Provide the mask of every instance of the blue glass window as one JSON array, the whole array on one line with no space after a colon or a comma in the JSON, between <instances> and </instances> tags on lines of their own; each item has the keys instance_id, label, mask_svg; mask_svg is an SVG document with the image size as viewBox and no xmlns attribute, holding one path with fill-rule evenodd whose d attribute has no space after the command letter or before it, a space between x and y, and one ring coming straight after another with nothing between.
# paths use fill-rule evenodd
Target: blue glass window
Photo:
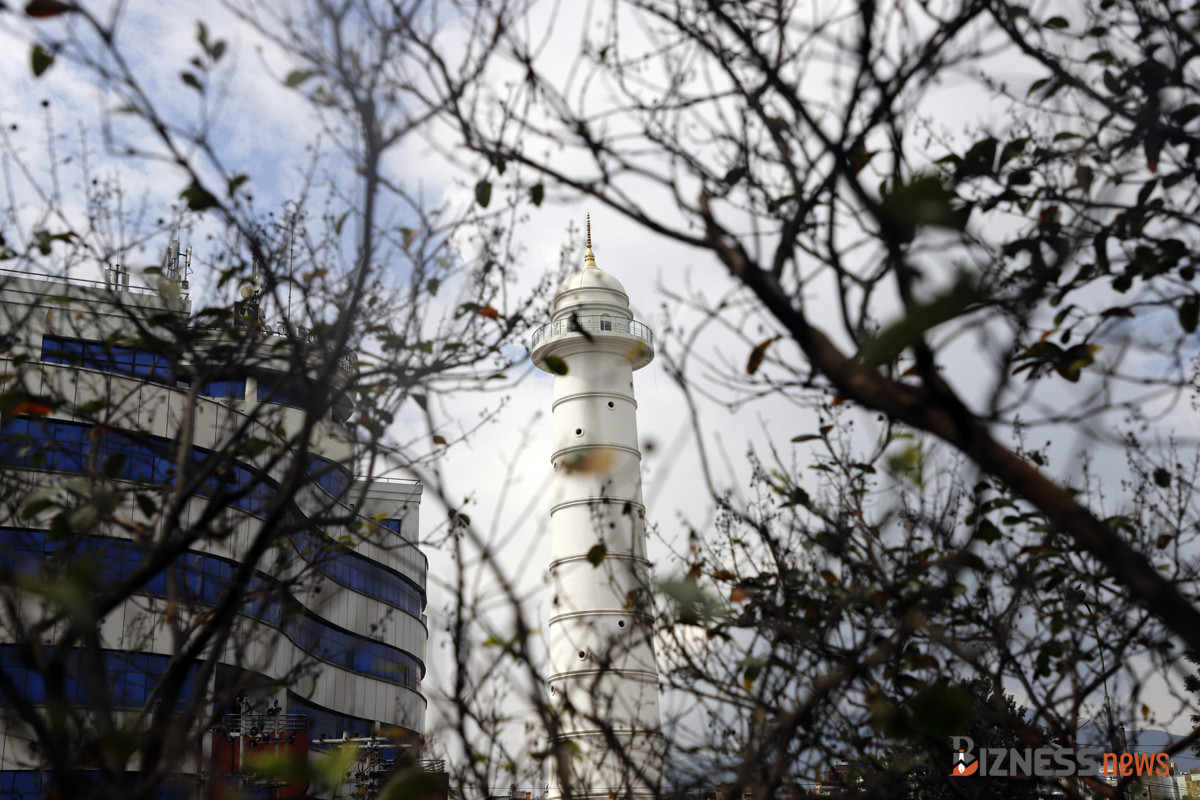
<instances>
[{"instance_id":1,"label":"blue glass window","mask_svg":"<svg viewBox=\"0 0 1200 800\"><path fill-rule=\"evenodd\" d=\"M51 782L49 776L41 772L29 770L2 770L0 774L0 797L4 800L40 800L44 796L50 796ZM167 778L157 789L154 796L155 800L186 800L191 796L187 779ZM139 782L140 774L135 772L126 772L125 781L131 796ZM99 773L79 773L84 779L96 782L100 781Z\"/></svg>"},{"instance_id":2,"label":"blue glass window","mask_svg":"<svg viewBox=\"0 0 1200 800\"><path fill-rule=\"evenodd\" d=\"M314 456L310 458L307 470L308 474L314 481L339 502L345 504L347 499L352 478L350 471L343 466L328 459Z\"/></svg>"},{"instance_id":3,"label":"blue glass window","mask_svg":"<svg viewBox=\"0 0 1200 800\"><path fill-rule=\"evenodd\" d=\"M258 401L263 402L277 404L303 409L312 403L312 387L304 380L281 378L273 382L265 377L259 379L258 388Z\"/></svg>"},{"instance_id":4,"label":"blue glass window","mask_svg":"<svg viewBox=\"0 0 1200 800\"><path fill-rule=\"evenodd\" d=\"M197 391L199 395L209 397L224 399L244 399L246 387L245 379L218 379L208 381L200 385Z\"/></svg>"},{"instance_id":5,"label":"blue glass window","mask_svg":"<svg viewBox=\"0 0 1200 800\"><path fill-rule=\"evenodd\" d=\"M86 439L92 426L34 418L11 418L0 421L0 466L43 469L78 473L83 472L86 461Z\"/></svg>"},{"instance_id":6,"label":"blue glass window","mask_svg":"<svg viewBox=\"0 0 1200 800\"><path fill-rule=\"evenodd\" d=\"M167 356L138 348L113 346L101 341L84 341L52 336L43 336L42 360L47 363L68 364L85 368L146 379L161 383L170 383L174 370L172 362Z\"/></svg>"},{"instance_id":7,"label":"blue glass window","mask_svg":"<svg viewBox=\"0 0 1200 800\"><path fill-rule=\"evenodd\" d=\"M356 733L360 736L368 735L378 727L375 721L335 712L310 702L289 690L287 697L289 713L303 713L307 715L308 728L310 741L317 741L322 734L330 738L340 738L344 732Z\"/></svg>"},{"instance_id":8,"label":"blue glass window","mask_svg":"<svg viewBox=\"0 0 1200 800\"><path fill-rule=\"evenodd\" d=\"M105 679L111 687L110 697L114 707L141 708L153 697L153 690L165 673L171 661L170 656L109 650L103 653ZM45 686L40 673L24 664L18 645L0 645L0 668L19 687L23 686L27 698L35 703L45 702ZM88 673L89 664L82 651L75 650L67 660L64 688L67 700L74 703L88 703L89 697L86 682L79 677ZM195 673L199 666L194 664L189 667L179 702L187 702L194 690Z\"/></svg>"}]
</instances>

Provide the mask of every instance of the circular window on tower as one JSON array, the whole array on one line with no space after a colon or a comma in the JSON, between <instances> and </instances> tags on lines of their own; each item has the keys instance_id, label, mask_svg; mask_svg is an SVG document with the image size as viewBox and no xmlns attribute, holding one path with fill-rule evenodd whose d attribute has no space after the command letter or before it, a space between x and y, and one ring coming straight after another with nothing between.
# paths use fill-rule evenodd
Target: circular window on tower
<instances>
[{"instance_id":1,"label":"circular window on tower","mask_svg":"<svg viewBox=\"0 0 1200 800\"><path fill-rule=\"evenodd\" d=\"M587 659L588 655L587 651L581 649L578 653L578 658L582 661Z\"/></svg>"},{"instance_id":2,"label":"circular window on tower","mask_svg":"<svg viewBox=\"0 0 1200 800\"><path fill-rule=\"evenodd\" d=\"M617 626L622 629L626 627L626 623L623 619L618 621Z\"/></svg>"},{"instance_id":3,"label":"circular window on tower","mask_svg":"<svg viewBox=\"0 0 1200 800\"><path fill-rule=\"evenodd\" d=\"M611 409L615 408L615 402L611 400L607 402L607 407Z\"/></svg>"},{"instance_id":4,"label":"circular window on tower","mask_svg":"<svg viewBox=\"0 0 1200 800\"><path fill-rule=\"evenodd\" d=\"M583 435L584 431L582 428L576 428L574 432L577 437L579 437Z\"/></svg>"}]
</instances>

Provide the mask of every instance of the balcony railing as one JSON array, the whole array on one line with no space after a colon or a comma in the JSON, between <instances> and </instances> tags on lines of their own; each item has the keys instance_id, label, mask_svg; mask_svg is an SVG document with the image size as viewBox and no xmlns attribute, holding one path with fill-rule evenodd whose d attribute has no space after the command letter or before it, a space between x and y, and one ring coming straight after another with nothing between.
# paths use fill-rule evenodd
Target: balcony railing
<instances>
[{"instance_id":1,"label":"balcony railing","mask_svg":"<svg viewBox=\"0 0 1200 800\"><path fill-rule=\"evenodd\" d=\"M538 328L533 334L532 345L536 348L540 342L553 336L574 332L620 333L634 336L653 346L653 333L647 326L637 321L605 316L596 315L594 316L578 316L554 321Z\"/></svg>"}]
</instances>

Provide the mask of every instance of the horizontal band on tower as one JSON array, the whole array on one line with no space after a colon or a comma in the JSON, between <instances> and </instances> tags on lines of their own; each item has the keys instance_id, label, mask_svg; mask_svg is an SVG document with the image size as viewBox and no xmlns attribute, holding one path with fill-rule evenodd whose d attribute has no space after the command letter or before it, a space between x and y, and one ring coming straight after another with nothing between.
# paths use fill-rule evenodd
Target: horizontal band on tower
<instances>
[{"instance_id":1,"label":"horizontal band on tower","mask_svg":"<svg viewBox=\"0 0 1200 800\"><path fill-rule=\"evenodd\" d=\"M605 560L610 559L632 562L647 567L652 567L652 563L646 558L642 556L636 556L631 553L612 552L608 552L604 555ZM553 560L548 567L551 572L557 567L564 564L573 562L586 561L590 562L589 555L585 553L581 554L568 556Z\"/></svg>"},{"instance_id":2,"label":"horizontal band on tower","mask_svg":"<svg viewBox=\"0 0 1200 800\"><path fill-rule=\"evenodd\" d=\"M641 453L638 448L625 444L613 442L591 442L568 446L553 452L551 458L552 463L559 458L566 454L574 452L595 450L596 449L607 449L623 451L636 455L640 461Z\"/></svg>"},{"instance_id":3,"label":"horizontal band on tower","mask_svg":"<svg viewBox=\"0 0 1200 800\"><path fill-rule=\"evenodd\" d=\"M630 395L616 392L592 391L574 393L557 399L552 402L552 413L562 402L579 398L588 398L593 397L618 399L625 400L631 403L636 410L637 402L635 398Z\"/></svg>"},{"instance_id":4,"label":"horizontal band on tower","mask_svg":"<svg viewBox=\"0 0 1200 800\"><path fill-rule=\"evenodd\" d=\"M640 511L644 516L645 510L644 504L636 500L627 498L600 496L591 496L593 497L578 498L561 502L552 506L549 514L553 516L556 511L569 507L579 505L603 504L605 505L628 504L631 506L633 511Z\"/></svg>"},{"instance_id":5,"label":"horizontal band on tower","mask_svg":"<svg viewBox=\"0 0 1200 800\"><path fill-rule=\"evenodd\" d=\"M552 625L565 619L587 616L610 616L623 618L630 617L641 617L645 619L653 619L653 614L648 612L622 609L620 610L599 609L595 610L591 610L571 612L566 612L552 616L549 620L548 625Z\"/></svg>"},{"instance_id":6,"label":"horizontal band on tower","mask_svg":"<svg viewBox=\"0 0 1200 800\"><path fill-rule=\"evenodd\" d=\"M661 728L634 728L623 726L608 726L604 728L594 728L576 732L560 734L555 740L563 741L573 738L604 736L606 731L616 734L631 734L640 735L648 738L652 737L656 738L663 736ZM603 797L611 799L612 794L604 794ZM584 797L589 795L574 794L575 797Z\"/></svg>"},{"instance_id":7,"label":"horizontal band on tower","mask_svg":"<svg viewBox=\"0 0 1200 800\"><path fill-rule=\"evenodd\" d=\"M549 684L586 677L613 676L618 676L632 679L640 683L658 685L659 679L658 673L654 671L635 669L622 669L614 667L605 668L601 667L589 667L585 669L567 671L553 674L546 679Z\"/></svg>"}]
</instances>

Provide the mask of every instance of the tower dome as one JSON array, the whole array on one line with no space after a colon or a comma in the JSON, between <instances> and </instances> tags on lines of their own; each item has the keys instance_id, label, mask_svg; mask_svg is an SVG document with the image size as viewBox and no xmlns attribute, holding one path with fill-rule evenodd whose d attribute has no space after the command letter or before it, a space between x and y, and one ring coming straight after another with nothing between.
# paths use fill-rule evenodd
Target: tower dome
<instances>
[{"instance_id":1,"label":"tower dome","mask_svg":"<svg viewBox=\"0 0 1200 800\"><path fill-rule=\"evenodd\" d=\"M532 359L535 365L546 371L557 372L545 360L552 349L558 357L574 349L591 346L599 342L627 356L636 370L651 362L654 355L653 334L647 326L634 320L627 293L618 279L598 268L591 244L590 217L587 223L587 247L584 267L564 280L554 298L552 321L534 332Z\"/></svg>"}]
</instances>

